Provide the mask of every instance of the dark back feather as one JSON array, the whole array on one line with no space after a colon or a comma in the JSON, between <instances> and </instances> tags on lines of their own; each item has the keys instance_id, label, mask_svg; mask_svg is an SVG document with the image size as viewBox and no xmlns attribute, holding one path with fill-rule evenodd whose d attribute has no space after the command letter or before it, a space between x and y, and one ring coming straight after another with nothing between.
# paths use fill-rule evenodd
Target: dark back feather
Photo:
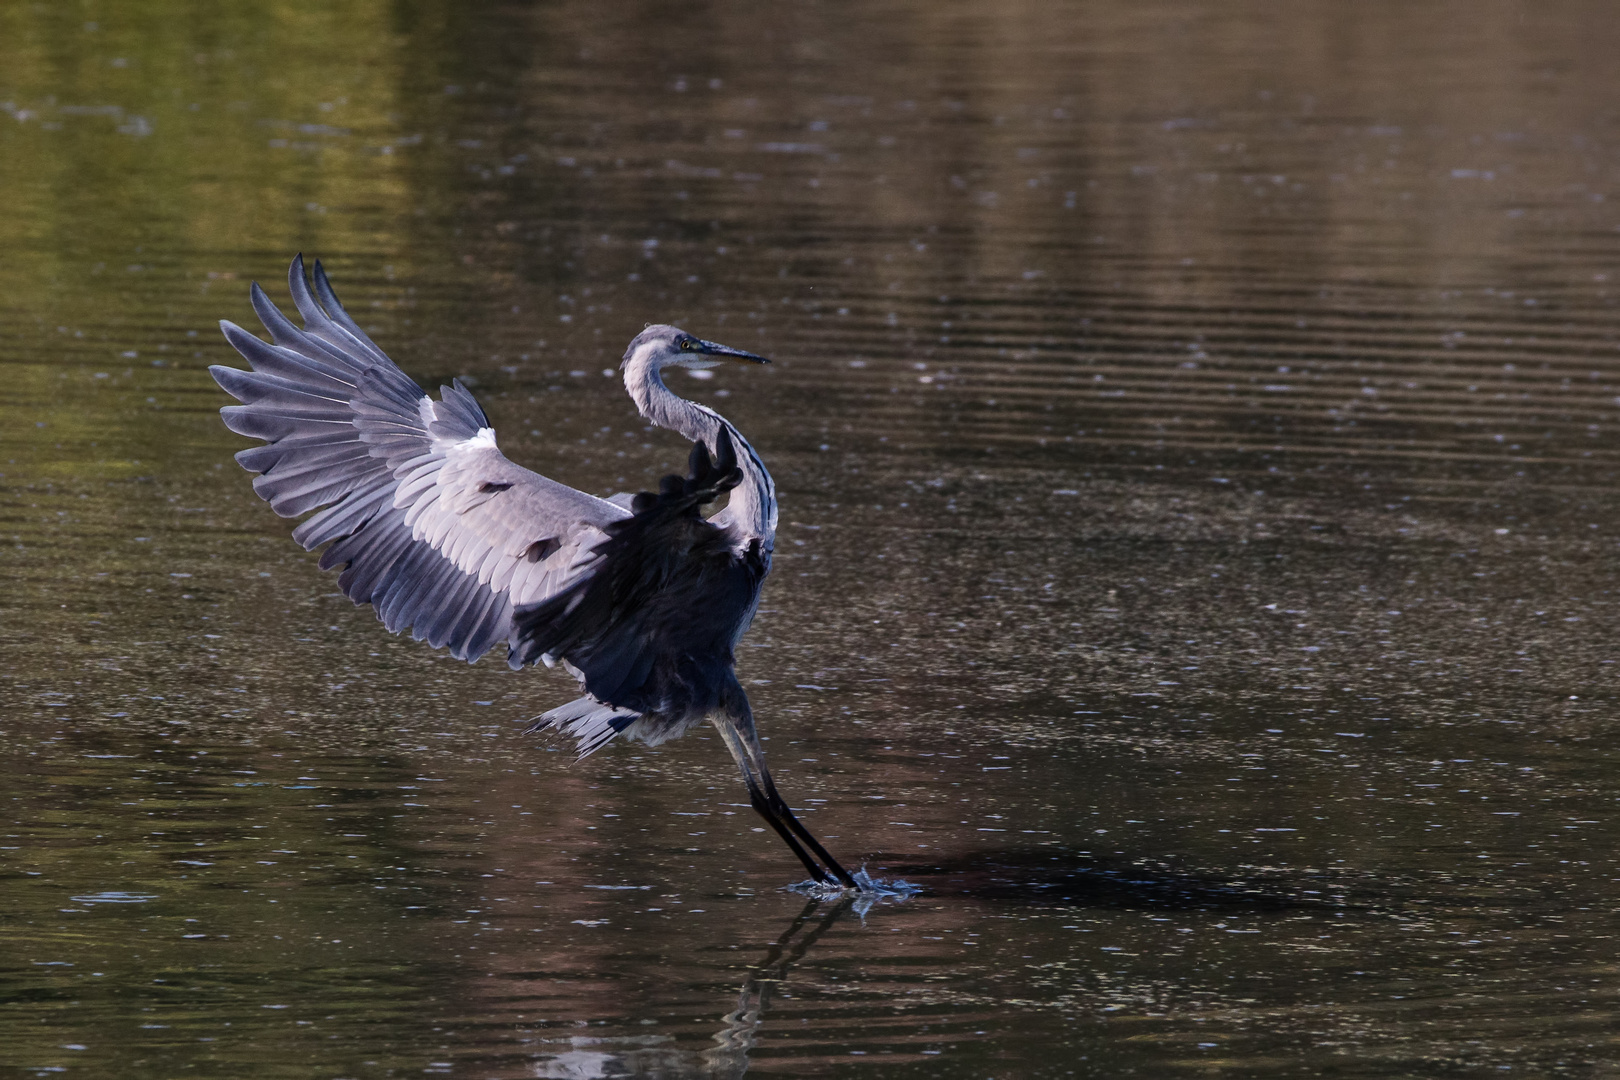
<instances>
[{"instance_id":1,"label":"dark back feather","mask_svg":"<svg viewBox=\"0 0 1620 1080\"><path fill-rule=\"evenodd\" d=\"M610 537L596 547L593 573L575 586L539 604L515 610L515 649L524 663L545 655L565 660L579 672L587 692L602 703L666 721L684 722L714 710L732 676L734 642L752 612L766 568L756 540L740 552L731 534L701 518L701 509L741 480L731 440L722 429L713 460L702 442L693 444L689 477L665 476L659 492L636 495L633 517L606 526Z\"/></svg>"}]
</instances>

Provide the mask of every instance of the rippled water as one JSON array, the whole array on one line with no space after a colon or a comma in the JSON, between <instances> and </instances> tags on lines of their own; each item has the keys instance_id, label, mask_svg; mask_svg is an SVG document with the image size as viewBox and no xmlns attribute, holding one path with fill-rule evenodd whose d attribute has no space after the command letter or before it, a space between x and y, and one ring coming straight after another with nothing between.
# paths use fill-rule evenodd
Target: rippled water
<instances>
[{"instance_id":1,"label":"rippled water","mask_svg":"<svg viewBox=\"0 0 1620 1080\"><path fill-rule=\"evenodd\" d=\"M340 13L274 1L219 12L168 5L0 6L0 535L5 825L0 834L0 1068L9 1074L351 1076L889 1075L1607 1075L1617 1067L1615 671L1620 332L1616 24L1604 5L1091 5L493 6L355 3ZM858 912L781 891L803 873L753 815L718 739L615 748L575 765L566 747L518 734L521 721L573 695L564 677L449 661L354 610L249 489L204 366L232 359L214 320L249 321L247 281L278 285L295 250L323 258L352 311L424 386L459 375L475 386L512 458L594 492L646 486L685 457L677 438L644 429L608 370L643 322L662 319L778 360L683 386L747 432L777 477L783 510L776 569L740 661L783 790L841 859L923 884L923 896Z\"/></svg>"}]
</instances>

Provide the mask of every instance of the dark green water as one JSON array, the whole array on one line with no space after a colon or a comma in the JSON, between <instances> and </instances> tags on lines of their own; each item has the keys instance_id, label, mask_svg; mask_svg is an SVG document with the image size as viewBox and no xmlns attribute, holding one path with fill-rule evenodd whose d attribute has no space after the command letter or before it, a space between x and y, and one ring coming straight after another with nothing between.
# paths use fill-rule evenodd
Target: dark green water
<instances>
[{"instance_id":1,"label":"dark green water","mask_svg":"<svg viewBox=\"0 0 1620 1080\"><path fill-rule=\"evenodd\" d=\"M1620 26L1602 4L496 4L0 4L0 804L0 1074L144 1077L1079 1076L1609 1076L1620 1066L1616 879L1620 408ZM466 378L516 461L597 493L648 485L685 459L677 437L644 430L610 370L631 336L655 319L777 358L775 366L680 384L744 430L776 475L783 512L775 570L740 661L780 784L837 855L927 890L861 914L780 891L803 873L755 817L718 739L613 748L583 762L519 726L574 693L562 674L454 663L356 611L249 488L205 365L234 361L214 322L250 322L249 280L281 297L288 258L320 256L359 321L423 385Z\"/></svg>"}]
</instances>

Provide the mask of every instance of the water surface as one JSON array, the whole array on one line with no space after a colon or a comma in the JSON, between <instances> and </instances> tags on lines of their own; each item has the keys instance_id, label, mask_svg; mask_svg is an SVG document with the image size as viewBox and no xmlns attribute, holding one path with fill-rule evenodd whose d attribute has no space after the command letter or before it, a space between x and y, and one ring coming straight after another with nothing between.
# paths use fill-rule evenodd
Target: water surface
<instances>
[{"instance_id":1,"label":"water surface","mask_svg":"<svg viewBox=\"0 0 1620 1080\"><path fill-rule=\"evenodd\" d=\"M339 14L273 1L221 12L164 4L0 7L0 552L0 691L5 739L0 1069L19 1075L625 1076L1605 1075L1616 1067L1615 762L1620 176L1615 24L1604 5L1138 5L796 4L790 8L354 3ZM679 384L744 430L776 475L783 514L774 575L739 660L780 784L835 854L927 891L862 913L781 891L802 872L755 818L718 739L611 748L582 764L520 723L573 694L563 676L449 661L355 610L252 493L205 365L233 360L213 323L251 320L246 283L278 284L297 250L323 259L352 312L419 382L473 384L513 459L595 493L646 487L685 459L678 439L643 427L611 374L626 340L655 319L776 358L775 366Z\"/></svg>"}]
</instances>

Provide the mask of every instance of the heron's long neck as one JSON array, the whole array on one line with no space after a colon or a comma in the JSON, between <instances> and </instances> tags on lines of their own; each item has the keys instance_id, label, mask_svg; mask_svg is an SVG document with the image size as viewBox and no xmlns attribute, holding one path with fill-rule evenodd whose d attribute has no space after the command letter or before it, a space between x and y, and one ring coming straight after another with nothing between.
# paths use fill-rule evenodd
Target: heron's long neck
<instances>
[{"instance_id":1,"label":"heron's long neck","mask_svg":"<svg viewBox=\"0 0 1620 1080\"><path fill-rule=\"evenodd\" d=\"M754 449L729 422L712 410L680 397L667 388L656 369L649 367L642 373L627 371L626 385L642 416L657 425L674 431L695 442L701 440L714 454L720 428L724 426L729 433L743 477L741 483L731 492L728 507L715 517L741 529L747 536L759 538L768 551L772 548L777 521L777 508L774 483Z\"/></svg>"}]
</instances>

